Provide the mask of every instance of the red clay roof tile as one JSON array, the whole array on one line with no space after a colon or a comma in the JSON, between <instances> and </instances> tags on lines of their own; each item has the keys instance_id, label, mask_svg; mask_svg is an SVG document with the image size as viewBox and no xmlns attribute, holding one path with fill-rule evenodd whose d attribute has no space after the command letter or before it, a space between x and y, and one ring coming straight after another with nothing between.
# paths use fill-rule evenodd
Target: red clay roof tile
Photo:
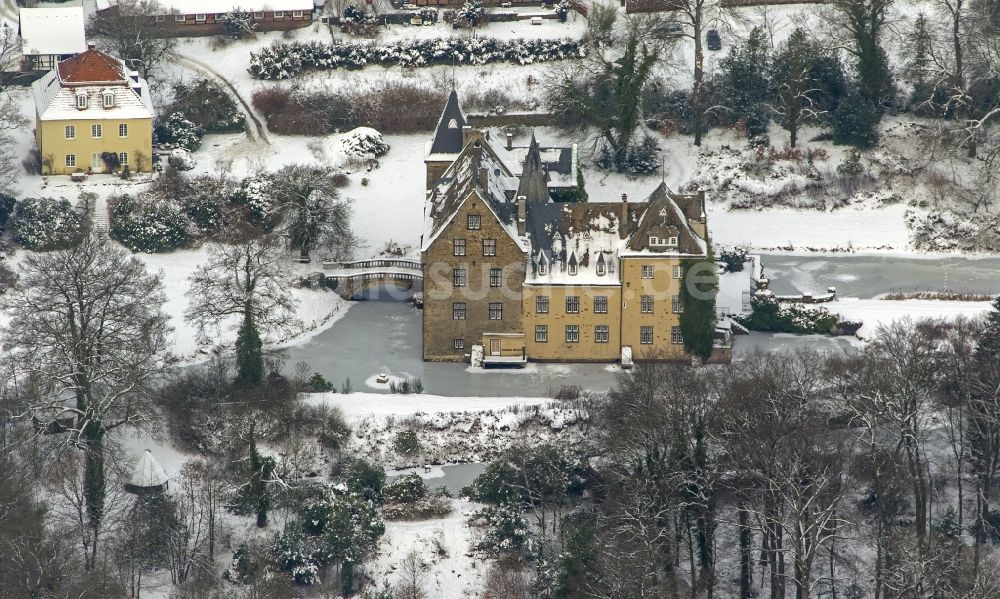
<instances>
[{"instance_id":1,"label":"red clay roof tile","mask_svg":"<svg viewBox=\"0 0 1000 599\"><path fill-rule=\"evenodd\" d=\"M106 54L95 49L90 49L85 52L74 57L58 63L58 73L60 81L65 85L72 85L106 83L122 83L127 80L122 72L120 61Z\"/></svg>"}]
</instances>

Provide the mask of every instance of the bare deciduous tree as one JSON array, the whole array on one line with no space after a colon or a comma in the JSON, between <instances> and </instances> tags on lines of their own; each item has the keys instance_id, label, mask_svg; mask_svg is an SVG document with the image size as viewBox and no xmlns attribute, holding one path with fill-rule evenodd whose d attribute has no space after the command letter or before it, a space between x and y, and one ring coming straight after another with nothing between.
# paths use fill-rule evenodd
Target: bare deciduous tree
<instances>
[{"instance_id":1,"label":"bare deciduous tree","mask_svg":"<svg viewBox=\"0 0 1000 599\"><path fill-rule=\"evenodd\" d=\"M171 365L167 336L170 329L161 308L164 299L160 277L149 275L141 261L107 241L87 234L75 247L30 255L22 262L21 283L4 297L4 307L11 318L4 331L4 345L14 365L15 382L30 382L37 399L23 414L47 426L56 426L68 432L68 442L82 450L85 456L85 492L88 520L96 533L104 516L105 493L105 446L107 433L121 427L144 423L152 411L150 400L154 386ZM93 551L97 552L97 537L95 533Z\"/></svg>"},{"instance_id":2,"label":"bare deciduous tree","mask_svg":"<svg viewBox=\"0 0 1000 599\"><path fill-rule=\"evenodd\" d=\"M170 12L155 0L120 0L112 7L98 12L92 17L88 30L97 37L101 46L113 55L124 60L128 66L139 71L144 78L156 77L161 66L172 61L177 38L165 34L162 27L157 25L152 17L158 15L166 15Z\"/></svg>"}]
</instances>

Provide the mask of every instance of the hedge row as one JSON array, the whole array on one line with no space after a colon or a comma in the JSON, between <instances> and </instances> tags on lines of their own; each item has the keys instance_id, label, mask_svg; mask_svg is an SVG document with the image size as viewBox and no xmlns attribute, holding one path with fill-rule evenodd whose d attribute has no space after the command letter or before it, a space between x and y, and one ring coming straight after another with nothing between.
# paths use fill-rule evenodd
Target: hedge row
<instances>
[{"instance_id":1,"label":"hedge row","mask_svg":"<svg viewBox=\"0 0 1000 599\"><path fill-rule=\"evenodd\" d=\"M419 67L440 64L458 64L479 65L498 62L508 62L522 65L531 63L583 57L586 51L581 41L568 39L556 40L501 40L490 38L471 38L457 37L426 40L402 40L390 43L310 42L277 43L251 55L249 73L255 78L265 80L287 79L310 70L356 69L370 65Z\"/></svg>"}]
</instances>

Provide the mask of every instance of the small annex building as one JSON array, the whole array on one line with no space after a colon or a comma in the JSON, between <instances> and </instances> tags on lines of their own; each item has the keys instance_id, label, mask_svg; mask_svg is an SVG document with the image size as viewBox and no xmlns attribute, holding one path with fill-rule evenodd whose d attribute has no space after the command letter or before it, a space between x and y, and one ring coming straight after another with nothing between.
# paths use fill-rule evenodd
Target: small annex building
<instances>
[{"instance_id":1,"label":"small annex building","mask_svg":"<svg viewBox=\"0 0 1000 599\"><path fill-rule=\"evenodd\" d=\"M72 7L53 7L19 8L19 33L23 58L21 66L23 70L49 70L54 68L59 61L65 60L87 51L84 11L82 5Z\"/></svg>"},{"instance_id":2,"label":"small annex building","mask_svg":"<svg viewBox=\"0 0 1000 599\"><path fill-rule=\"evenodd\" d=\"M147 448L136 462L133 469L133 473L129 481L125 486L125 491L138 495L147 495L166 492L169 484L169 479L165 471L158 461L152 455Z\"/></svg>"}]
</instances>

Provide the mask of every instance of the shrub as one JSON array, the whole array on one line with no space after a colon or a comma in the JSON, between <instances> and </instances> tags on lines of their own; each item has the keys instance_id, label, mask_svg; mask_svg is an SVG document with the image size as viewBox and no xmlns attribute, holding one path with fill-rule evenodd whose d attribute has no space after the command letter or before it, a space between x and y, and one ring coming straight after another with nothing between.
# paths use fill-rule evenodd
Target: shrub
<instances>
[{"instance_id":1,"label":"shrub","mask_svg":"<svg viewBox=\"0 0 1000 599\"><path fill-rule=\"evenodd\" d=\"M12 196L6 194L0 193L0 228L6 228L8 225L14 212L16 205L16 199Z\"/></svg>"},{"instance_id":2,"label":"shrub","mask_svg":"<svg viewBox=\"0 0 1000 599\"><path fill-rule=\"evenodd\" d=\"M374 129L366 127L359 127L346 134L342 141L343 150L350 159L358 160L377 159L387 154L390 148L383 138L381 133Z\"/></svg>"},{"instance_id":3,"label":"shrub","mask_svg":"<svg viewBox=\"0 0 1000 599\"><path fill-rule=\"evenodd\" d=\"M195 184L192 188L190 193L182 197L181 202L183 212L200 232L207 234L215 232L222 226L225 202L225 196L219 194L217 186L205 187Z\"/></svg>"},{"instance_id":4,"label":"shrub","mask_svg":"<svg viewBox=\"0 0 1000 599\"><path fill-rule=\"evenodd\" d=\"M752 313L747 316L739 316L734 319L744 326L752 330L783 332L806 334L828 334L833 333L852 334L858 330L862 323L841 320L840 316L822 307L808 307L794 303L783 308L773 294L757 293L751 299Z\"/></svg>"},{"instance_id":5,"label":"shrub","mask_svg":"<svg viewBox=\"0 0 1000 599\"><path fill-rule=\"evenodd\" d=\"M749 259L749 249L745 246L736 246L738 247L723 249L719 255L719 260L723 262L725 266L725 271L733 273L743 271L745 262Z\"/></svg>"},{"instance_id":6,"label":"shrub","mask_svg":"<svg viewBox=\"0 0 1000 599\"><path fill-rule=\"evenodd\" d=\"M544 40L536 39L504 40L482 37L453 37L448 38L400 40L383 44L346 42L340 41L325 43L316 41L308 42L276 43L251 55L248 71L255 78L265 80L288 79L308 70L333 70L339 68L362 68L369 65L416 67L440 64L464 64L481 65L497 62L508 62L522 65L531 63L581 57L585 54L585 45L579 40Z\"/></svg>"},{"instance_id":7,"label":"shrub","mask_svg":"<svg viewBox=\"0 0 1000 599\"><path fill-rule=\"evenodd\" d=\"M245 209L247 220L268 230L272 229L277 221L277 214L270 191L272 182L269 176L262 174L245 178L233 195L232 200L234 204L241 206Z\"/></svg>"},{"instance_id":8,"label":"shrub","mask_svg":"<svg viewBox=\"0 0 1000 599\"><path fill-rule=\"evenodd\" d=\"M403 475L386 485L383 490L383 495L386 502L405 503L412 503L424 498L427 494L427 488L422 478L414 473Z\"/></svg>"},{"instance_id":9,"label":"shrub","mask_svg":"<svg viewBox=\"0 0 1000 599\"><path fill-rule=\"evenodd\" d=\"M367 500L378 503L382 503L382 491L385 484L386 474L384 468L361 459L351 461L346 474L346 484L350 492Z\"/></svg>"},{"instance_id":10,"label":"shrub","mask_svg":"<svg viewBox=\"0 0 1000 599\"><path fill-rule=\"evenodd\" d=\"M111 237L135 252L152 253L170 251L187 245L190 240L189 223L179 206L170 201L155 198L139 199L125 194L108 200L111 207Z\"/></svg>"},{"instance_id":11,"label":"shrub","mask_svg":"<svg viewBox=\"0 0 1000 599\"><path fill-rule=\"evenodd\" d=\"M323 392L328 392L334 390L334 385L319 373L314 372L306 383L306 391L316 393Z\"/></svg>"},{"instance_id":12,"label":"shrub","mask_svg":"<svg viewBox=\"0 0 1000 599\"><path fill-rule=\"evenodd\" d=\"M874 146L878 142L879 136L878 128L881 115L877 108L859 94L852 94L842 101L833 113L832 127L833 141L838 144L852 145L859 148L866 148Z\"/></svg>"},{"instance_id":13,"label":"shrub","mask_svg":"<svg viewBox=\"0 0 1000 599\"><path fill-rule=\"evenodd\" d=\"M170 115L180 114L182 118L203 131L215 133L244 131L245 125L245 117L229 93L217 81L203 77L198 77L191 81L175 83L172 88L173 98L163 113Z\"/></svg>"},{"instance_id":14,"label":"shrub","mask_svg":"<svg viewBox=\"0 0 1000 599\"><path fill-rule=\"evenodd\" d=\"M253 17L252 13L237 7L223 14L219 17L219 21L223 23L227 34L234 39L238 39L245 34L251 34L257 30L257 23Z\"/></svg>"},{"instance_id":15,"label":"shrub","mask_svg":"<svg viewBox=\"0 0 1000 599\"><path fill-rule=\"evenodd\" d=\"M66 199L40 198L28 198L17 203L12 223L14 240L25 248L33 250L48 250L68 247L73 245L79 240L82 233L83 220L79 213Z\"/></svg>"},{"instance_id":16,"label":"shrub","mask_svg":"<svg viewBox=\"0 0 1000 599\"><path fill-rule=\"evenodd\" d=\"M529 539L529 528L524 508L520 503L506 502L498 505L487 506L473 515L473 520L483 521L487 529L483 539L476 545L476 549L483 551L491 555L513 554L519 552L526 547Z\"/></svg>"},{"instance_id":17,"label":"shrub","mask_svg":"<svg viewBox=\"0 0 1000 599\"><path fill-rule=\"evenodd\" d=\"M421 445L416 432L411 430L404 430L396 433L393 443L394 450L400 455L413 455L420 451Z\"/></svg>"},{"instance_id":18,"label":"shrub","mask_svg":"<svg viewBox=\"0 0 1000 599\"><path fill-rule=\"evenodd\" d=\"M254 92L252 100L254 107L266 118L269 131L281 134L298 134L305 135L328 134L367 126L384 133L402 133L420 131L437 119L440 113L440 92L415 83L394 81L361 90L335 91L323 89L304 90L299 88L268 87ZM400 110L399 106L405 106L407 110Z\"/></svg>"},{"instance_id":19,"label":"shrub","mask_svg":"<svg viewBox=\"0 0 1000 599\"><path fill-rule=\"evenodd\" d=\"M186 118L184 113L178 111L172 113L164 119L157 122L154 128L154 136L159 143L171 144L191 152L195 151L200 147L204 130Z\"/></svg>"},{"instance_id":20,"label":"shrub","mask_svg":"<svg viewBox=\"0 0 1000 599\"><path fill-rule=\"evenodd\" d=\"M617 151L613 149L607 144L602 144L599 149L596 163L602 168L637 175L650 174L661 167L659 156L660 146L654 137L647 135L639 142Z\"/></svg>"}]
</instances>

